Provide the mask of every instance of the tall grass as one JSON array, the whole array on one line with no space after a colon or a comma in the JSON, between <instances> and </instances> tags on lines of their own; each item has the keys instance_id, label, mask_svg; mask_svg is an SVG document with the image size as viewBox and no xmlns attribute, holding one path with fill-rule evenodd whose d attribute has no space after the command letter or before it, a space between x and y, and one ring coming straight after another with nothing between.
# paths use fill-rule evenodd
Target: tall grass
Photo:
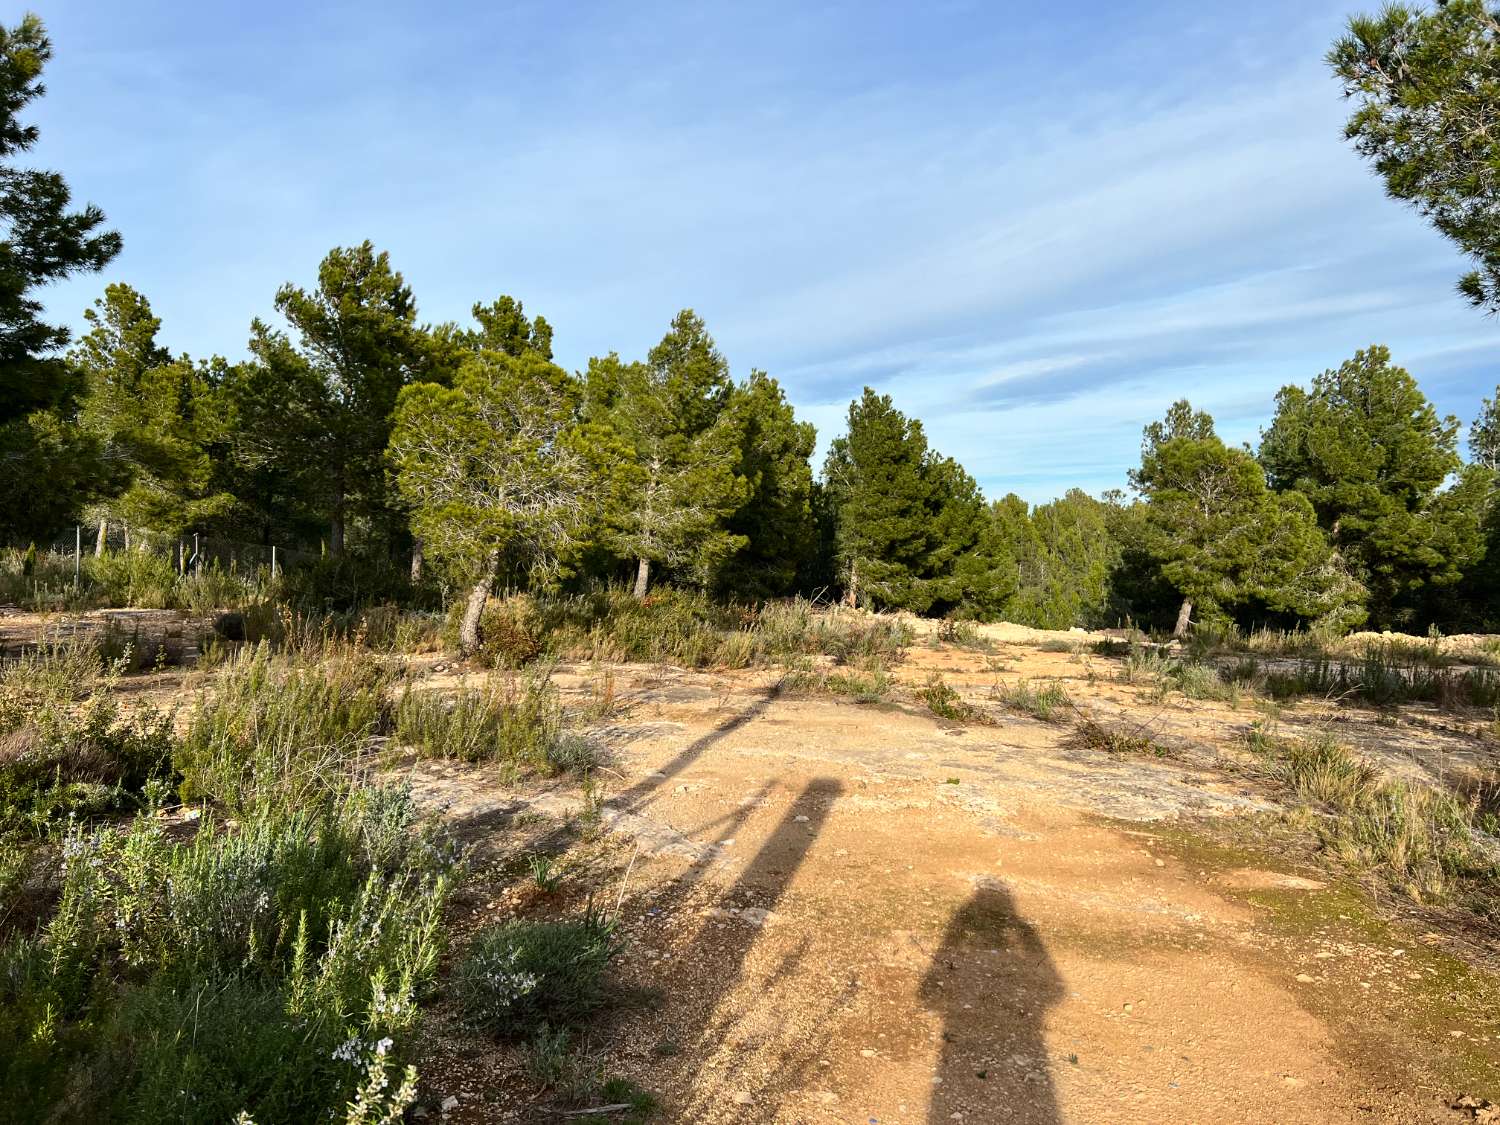
<instances>
[{"instance_id":1,"label":"tall grass","mask_svg":"<svg viewBox=\"0 0 1500 1125\"><path fill-rule=\"evenodd\" d=\"M351 653L313 664L275 660L269 646L261 642L232 658L212 692L201 699L173 762L181 775L180 791L185 801L207 796L240 813L263 801L316 802L322 792L368 756L373 737L389 729L390 711L386 696L391 677L377 661Z\"/></svg>"},{"instance_id":2,"label":"tall grass","mask_svg":"<svg viewBox=\"0 0 1500 1125\"><path fill-rule=\"evenodd\" d=\"M873 659L895 660L912 639L910 630L897 619L838 609L819 609L802 599L754 605L725 604L704 593L667 588L638 600L622 589L611 588L565 597L520 596L490 602L482 620L482 661L501 667L517 667L547 655L612 662L660 663L689 668L714 667L739 668L787 662L801 656L826 655L845 665Z\"/></svg>"},{"instance_id":3,"label":"tall grass","mask_svg":"<svg viewBox=\"0 0 1500 1125\"><path fill-rule=\"evenodd\" d=\"M1308 739L1286 739L1258 728L1252 733L1251 746L1265 756L1270 773L1307 804L1326 849L1355 869L1377 871L1416 901L1442 901L1465 883L1490 884L1500 873L1498 843L1486 830L1479 804L1446 790L1411 780L1388 778L1325 732ZM1476 907L1491 896L1471 900Z\"/></svg>"},{"instance_id":4,"label":"tall grass","mask_svg":"<svg viewBox=\"0 0 1500 1125\"><path fill-rule=\"evenodd\" d=\"M1064 712L1071 707L1071 700L1063 685L1055 681L1047 681L1039 685L1029 680L1023 679L1014 684L996 684L990 694L1005 707L1045 722L1060 721L1064 716Z\"/></svg>"},{"instance_id":5,"label":"tall grass","mask_svg":"<svg viewBox=\"0 0 1500 1125\"><path fill-rule=\"evenodd\" d=\"M566 772L587 773L596 763L597 752L584 736L564 730L562 705L547 667L518 676L492 676L479 687L462 687L456 694L407 688L395 709L395 738L424 756L450 758L472 763L499 763L518 771L526 770L548 775Z\"/></svg>"}]
</instances>

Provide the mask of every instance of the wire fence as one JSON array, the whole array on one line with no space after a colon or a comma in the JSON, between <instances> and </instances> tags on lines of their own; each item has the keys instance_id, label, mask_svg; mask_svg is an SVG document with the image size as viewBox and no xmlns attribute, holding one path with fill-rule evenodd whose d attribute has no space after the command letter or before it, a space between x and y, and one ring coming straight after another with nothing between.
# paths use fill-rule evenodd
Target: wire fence
<instances>
[{"instance_id":1,"label":"wire fence","mask_svg":"<svg viewBox=\"0 0 1500 1125\"><path fill-rule=\"evenodd\" d=\"M264 567L274 576L285 569L316 557L316 553L272 544L260 544L198 534L167 536L145 533L117 523L76 525L72 532L55 539L44 548L53 555L72 558L77 566L86 558L104 554L136 550L166 558L181 575L214 567L232 573L253 573Z\"/></svg>"}]
</instances>

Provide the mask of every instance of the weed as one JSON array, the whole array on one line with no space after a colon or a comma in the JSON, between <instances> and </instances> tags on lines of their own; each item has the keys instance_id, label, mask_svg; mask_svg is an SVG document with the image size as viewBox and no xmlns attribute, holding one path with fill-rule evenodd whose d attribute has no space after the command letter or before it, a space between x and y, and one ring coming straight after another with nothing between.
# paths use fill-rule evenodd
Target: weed
<instances>
[{"instance_id":1,"label":"weed","mask_svg":"<svg viewBox=\"0 0 1500 1125\"><path fill-rule=\"evenodd\" d=\"M983 722L988 719L983 710L966 701L961 695L944 681L940 673L932 672L925 686L917 690L916 695L934 715L956 722Z\"/></svg>"},{"instance_id":2,"label":"weed","mask_svg":"<svg viewBox=\"0 0 1500 1125\"><path fill-rule=\"evenodd\" d=\"M1482 839L1489 821L1481 819L1481 802L1405 779L1388 779L1325 732L1308 739L1285 739L1263 724L1252 729L1250 746L1267 757L1270 772L1317 815L1314 824L1327 850L1352 868L1376 870L1417 901L1446 899L1459 883L1492 879L1499 873L1492 846ZM1474 895L1471 904L1479 908L1484 896Z\"/></svg>"},{"instance_id":3,"label":"weed","mask_svg":"<svg viewBox=\"0 0 1500 1125\"><path fill-rule=\"evenodd\" d=\"M184 799L210 798L242 812L262 800L315 801L346 775L349 765L368 755L372 738L388 729L390 719L384 696L389 676L372 659L348 656L310 665L274 659L264 642L234 657L219 678L217 691L199 701L188 732L174 757Z\"/></svg>"},{"instance_id":4,"label":"weed","mask_svg":"<svg viewBox=\"0 0 1500 1125\"><path fill-rule=\"evenodd\" d=\"M543 893L552 894L560 887L562 880L562 873L557 867L552 857L541 853L528 856L527 865L534 886Z\"/></svg>"},{"instance_id":5,"label":"weed","mask_svg":"<svg viewBox=\"0 0 1500 1125\"><path fill-rule=\"evenodd\" d=\"M406 690L395 709L395 734L399 741L415 748L423 756L453 758L470 763L498 763L547 775L567 772L586 773L597 764L598 751L586 737L563 730L563 712L549 667L541 667L518 677L493 677L480 688L463 687L452 696L430 690Z\"/></svg>"},{"instance_id":6,"label":"weed","mask_svg":"<svg viewBox=\"0 0 1500 1125\"><path fill-rule=\"evenodd\" d=\"M991 691L992 697L1005 706L1013 710L1047 722L1058 720L1063 709L1071 706L1071 701L1065 688L1057 681L1050 681L1037 686L1031 681L1023 679L1012 685L996 685Z\"/></svg>"},{"instance_id":7,"label":"weed","mask_svg":"<svg viewBox=\"0 0 1500 1125\"><path fill-rule=\"evenodd\" d=\"M614 924L591 909L581 920L560 922L508 921L479 932L453 975L453 988L464 1015L474 1026L501 1037L512 1037L544 1024L561 1028L577 1023L600 1008L604 1001L604 972L621 948Z\"/></svg>"},{"instance_id":8,"label":"weed","mask_svg":"<svg viewBox=\"0 0 1500 1125\"><path fill-rule=\"evenodd\" d=\"M1146 755L1164 758L1168 753L1167 749L1139 730L1129 731L1105 726L1093 720L1085 720L1076 727L1075 740L1079 745L1114 755Z\"/></svg>"}]
</instances>

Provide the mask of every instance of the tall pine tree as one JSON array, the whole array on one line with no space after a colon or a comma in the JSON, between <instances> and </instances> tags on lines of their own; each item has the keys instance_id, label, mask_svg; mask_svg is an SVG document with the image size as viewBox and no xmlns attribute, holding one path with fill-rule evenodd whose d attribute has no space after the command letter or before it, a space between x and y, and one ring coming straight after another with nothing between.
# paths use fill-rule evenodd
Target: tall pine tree
<instances>
[{"instance_id":1,"label":"tall pine tree","mask_svg":"<svg viewBox=\"0 0 1500 1125\"><path fill-rule=\"evenodd\" d=\"M53 51L41 20L29 14L13 27L0 26L0 299L0 539L48 534L77 512L80 506L112 484L103 470L100 443L73 423L79 384L60 354L69 341L68 329L44 322L37 288L79 273L99 271L119 253L120 235L103 229L104 214L92 204L74 209L68 186L60 174L17 166L17 158L33 147L39 135L36 126L21 123L20 113L44 91L40 76Z\"/></svg>"}]
</instances>

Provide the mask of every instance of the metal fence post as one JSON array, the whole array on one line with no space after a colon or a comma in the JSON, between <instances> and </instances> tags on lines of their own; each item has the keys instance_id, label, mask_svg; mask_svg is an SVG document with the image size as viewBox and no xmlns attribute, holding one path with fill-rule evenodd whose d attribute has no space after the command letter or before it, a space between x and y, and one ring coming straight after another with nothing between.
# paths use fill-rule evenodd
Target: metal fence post
<instances>
[{"instance_id":1,"label":"metal fence post","mask_svg":"<svg viewBox=\"0 0 1500 1125\"><path fill-rule=\"evenodd\" d=\"M81 525L75 525L75 570L74 585L76 591L79 588L81 580Z\"/></svg>"},{"instance_id":2,"label":"metal fence post","mask_svg":"<svg viewBox=\"0 0 1500 1125\"><path fill-rule=\"evenodd\" d=\"M276 577L277 571L277 549L274 543L271 547L270 577L273 581Z\"/></svg>"}]
</instances>

